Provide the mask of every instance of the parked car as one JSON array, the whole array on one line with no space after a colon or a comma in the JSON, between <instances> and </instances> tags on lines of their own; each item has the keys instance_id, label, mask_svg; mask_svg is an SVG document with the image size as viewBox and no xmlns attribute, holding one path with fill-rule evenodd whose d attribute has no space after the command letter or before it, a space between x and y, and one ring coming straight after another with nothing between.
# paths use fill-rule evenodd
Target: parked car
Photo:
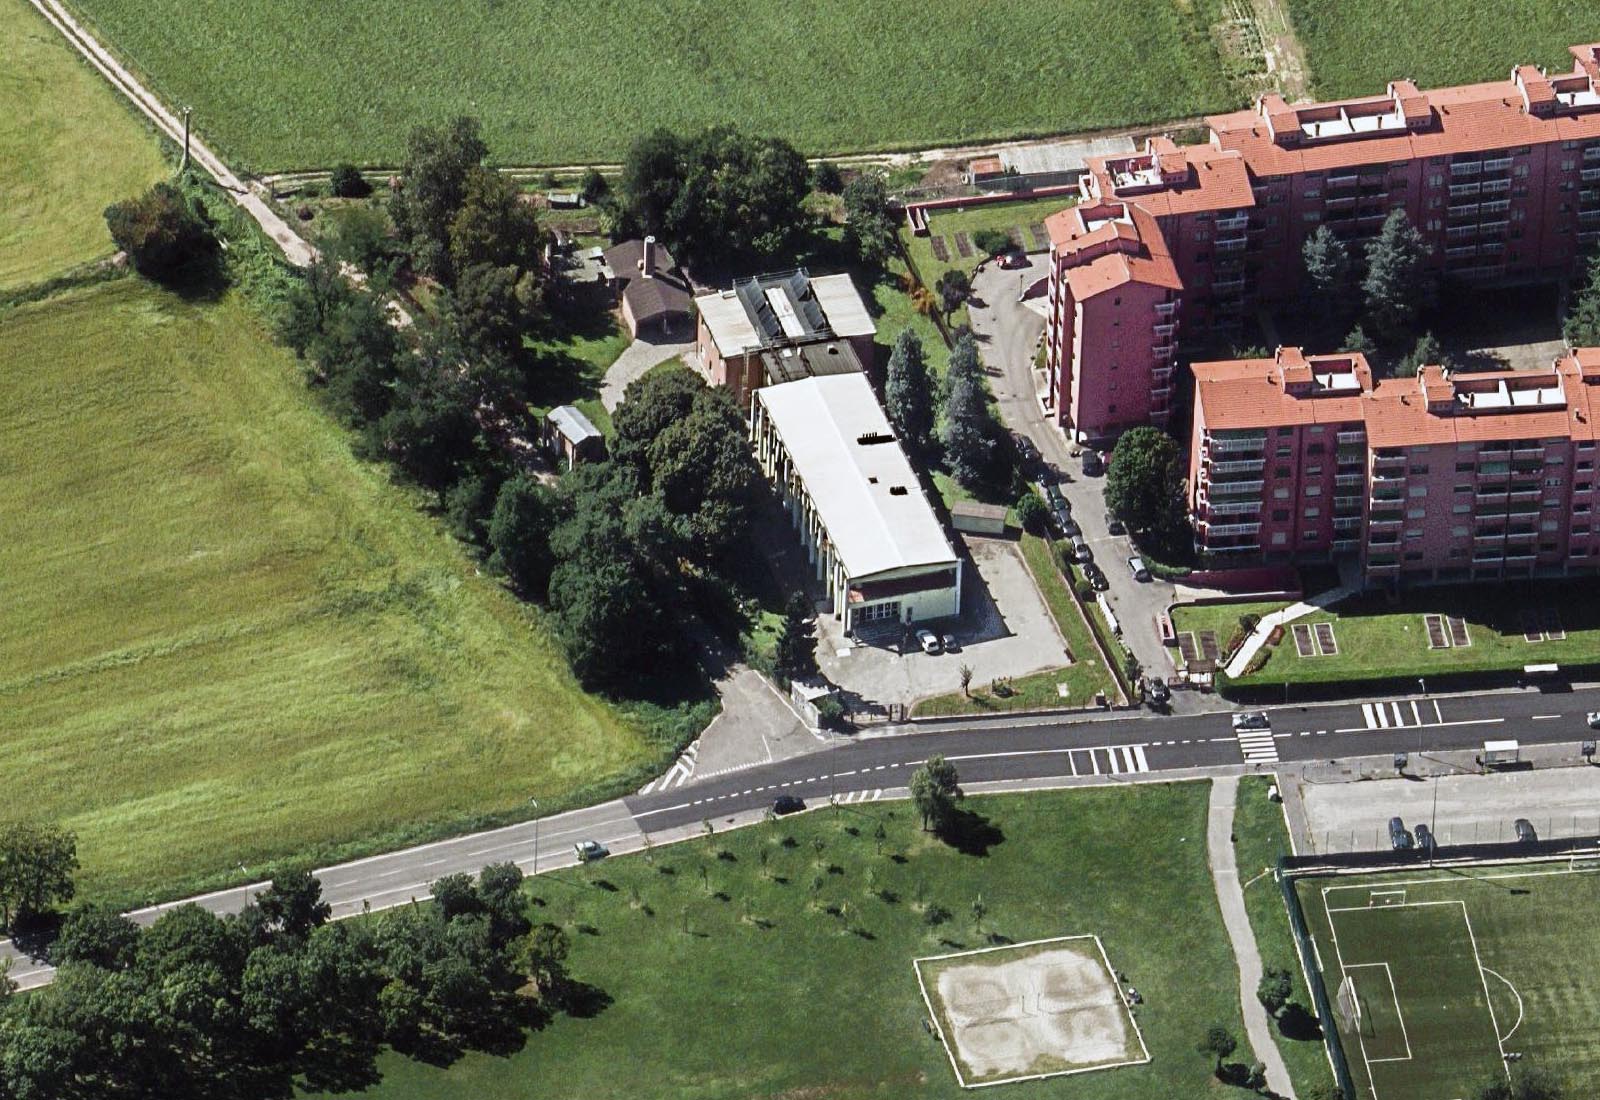
<instances>
[{"instance_id":1,"label":"parked car","mask_svg":"<svg viewBox=\"0 0 1600 1100\"><path fill-rule=\"evenodd\" d=\"M1053 514L1058 528L1064 537L1073 538L1081 534L1081 529L1066 509L1060 509Z\"/></svg>"},{"instance_id":2,"label":"parked car","mask_svg":"<svg viewBox=\"0 0 1600 1100\"><path fill-rule=\"evenodd\" d=\"M1013 433L1013 440L1017 454L1025 469L1031 468L1040 458L1040 452L1031 439L1019 433Z\"/></svg>"},{"instance_id":3,"label":"parked car","mask_svg":"<svg viewBox=\"0 0 1600 1100\"><path fill-rule=\"evenodd\" d=\"M1081 535L1073 538L1073 544L1074 559L1081 564L1093 561L1093 551Z\"/></svg>"},{"instance_id":4,"label":"parked car","mask_svg":"<svg viewBox=\"0 0 1600 1100\"><path fill-rule=\"evenodd\" d=\"M778 816L799 812L805 809L804 801L794 795L781 795L773 802L773 813Z\"/></svg>"},{"instance_id":5,"label":"parked car","mask_svg":"<svg viewBox=\"0 0 1600 1100\"><path fill-rule=\"evenodd\" d=\"M1127 559L1128 568L1136 580L1140 582L1147 582L1151 580L1151 574L1140 556L1132 556Z\"/></svg>"},{"instance_id":6,"label":"parked car","mask_svg":"<svg viewBox=\"0 0 1600 1100\"><path fill-rule=\"evenodd\" d=\"M1531 822L1525 818L1519 818L1514 821L1514 828L1517 840L1522 843L1532 843L1538 840L1537 834Z\"/></svg>"},{"instance_id":7,"label":"parked car","mask_svg":"<svg viewBox=\"0 0 1600 1100\"><path fill-rule=\"evenodd\" d=\"M1152 705L1158 707L1166 705L1171 700L1171 691L1164 679L1157 677L1152 677L1147 681L1146 692L1146 697Z\"/></svg>"},{"instance_id":8,"label":"parked car","mask_svg":"<svg viewBox=\"0 0 1600 1100\"><path fill-rule=\"evenodd\" d=\"M941 636L941 640L944 652L951 653L959 652L960 648L958 641L955 635L946 633Z\"/></svg>"},{"instance_id":9,"label":"parked car","mask_svg":"<svg viewBox=\"0 0 1600 1100\"><path fill-rule=\"evenodd\" d=\"M1109 587L1109 583L1103 571L1093 561L1083 565L1083 572L1087 580L1096 591L1106 591Z\"/></svg>"},{"instance_id":10,"label":"parked car","mask_svg":"<svg viewBox=\"0 0 1600 1100\"><path fill-rule=\"evenodd\" d=\"M610 854L609 849L596 840L588 839L574 843L574 849L579 863L586 863L604 858Z\"/></svg>"},{"instance_id":11,"label":"parked car","mask_svg":"<svg viewBox=\"0 0 1600 1100\"><path fill-rule=\"evenodd\" d=\"M1126 533L1126 529L1123 523L1115 514L1108 510L1105 514L1106 525L1109 533L1113 535L1121 535Z\"/></svg>"},{"instance_id":12,"label":"parked car","mask_svg":"<svg viewBox=\"0 0 1600 1100\"><path fill-rule=\"evenodd\" d=\"M1099 453L1093 450L1083 451L1082 466L1084 475L1092 477L1101 475L1104 471L1104 463Z\"/></svg>"},{"instance_id":13,"label":"parked car","mask_svg":"<svg viewBox=\"0 0 1600 1100\"><path fill-rule=\"evenodd\" d=\"M1062 502L1063 498L1058 485L1054 480L1042 477L1035 482L1040 493L1044 498L1046 502L1052 509Z\"/></svg>"},{"instance_id":14,"label":"parked car","mask_svg":"<svg viewBox=\"0 0 1600 1100\"><path fill-rule=\"evenodd\" d=\"M1027 257L1021 252L1014 250L1009 250L998 255L995 260L1001 269L1011 269L1024 268L1028 266Z\"/></svg>"},{"instance_id":15,"label":"parked car","mask_svg":"<svg viewBox=\"0 0 1600 1100\"><path fill-rule=\"evenodd\" d=\"M1436 847L1436 841L1427 824L1419 823L1413 830L1417 847L1423 854L1432 855Z\"/></svg>"},{"instance_id":16,"label":"parked car","mask_svg":"<svg viewBox=\"0 0 1600 1100\"><path fill-rule=\"evenodd\" d=\"M1590 729L1600 729L1600 712L1588 712L1586 716L1586 723Z\"/></svg>"},{"instance_id":17,"label":"parked car","mask_svg":"<svg viewBox=\"0 0 1600 1100\"><path fill-rule=\"evenodd\" d=\"M919 629L916 633L916 638L923 652L932 655L936 655L942 652L942 642L938 635L927 629Z\"/></svg>"},{"instance_id":18,"label":"parked car","mask_svg":"<svg viewBox=\"0 0 1600 1100\"><path fill-rule=\"evenodd\" d=\"M1397 816L1392 818L1389 823L1389 833L1392 849L1396 851L1402 851L1411 850L1414 846L1414 841L1411 833L1405 826L1401 817Z\"/></svg>"},{"instance_id":19,"label":"parked car","mask_svg":"<svg viewBox=\"0 0 1600 1100\"><path fill-rule=\"evenodd\" d=\"M1236 712L1231 717L1232 728L1236 731L1258 731L1271 729L1270 718L1263 712Z\"/></svg>"}]
</instances>

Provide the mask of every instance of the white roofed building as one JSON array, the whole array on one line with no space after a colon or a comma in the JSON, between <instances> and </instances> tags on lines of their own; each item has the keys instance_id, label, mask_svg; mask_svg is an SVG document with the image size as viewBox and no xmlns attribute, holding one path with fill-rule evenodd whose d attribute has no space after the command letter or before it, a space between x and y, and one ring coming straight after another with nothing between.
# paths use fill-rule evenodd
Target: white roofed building
<instances>
[{"instance_id":1,"label":"white roofed building","mask_svg":"<svg viewBox=\"0 0 1600 1100\"><path fill-rule=\"evenodd\" d=\"M765 369L773 360L772 353L824 344L847 345L858 370L871 368L876 326L848 274L812 277L803 268L788 272L763 275L739 281L729 290L696 297L698 355L711 383L729 388L739 406L746 405L753 390L785 380ZM806 361L822 361L811 355Z\"/></svg>"},{"instance_id":2,"label":"white roofed building","mask_svg":"<svg viewBox=\"0 0 1600 1100\"><path fill-rule=\"evenodd\" d=\"M818 578L827 584L833 615L843 620L846 633L877 623L914 623L959 614L962 567L866 377L858 372L807 378L757 389L751 401L752 439L758 460L792 518Z\"/></svg>"}]
</instances>

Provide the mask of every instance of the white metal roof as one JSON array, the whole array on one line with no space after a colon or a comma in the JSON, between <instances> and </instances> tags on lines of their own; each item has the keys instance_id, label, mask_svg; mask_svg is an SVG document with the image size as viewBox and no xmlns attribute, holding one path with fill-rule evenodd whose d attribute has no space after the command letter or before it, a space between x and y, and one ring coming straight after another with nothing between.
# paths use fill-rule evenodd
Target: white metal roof
<instances>
[{"instance_id":1,"label":"white metal roof","mask_svg":"<svg viewBox=\"0 0 1600 1100\"><path fill-rule=\"evenodd\" d=\"M876 334L876 326L868 312L864 302L848 274L838 274L811 278L811 288L834 334L839 337L870 336Z\"/></svg>"},{"instance_id":2,"label":"white metal roof","mask_svg":"<svg viewBox=\"0 0 1600 1100\"><path fill-rule=\"evenodd\" d=\"M858 580L897 569L956 563L956 556L922 491L913 470L864 374L853 373L815 377L759 389L757 395L808 491L849 579Z\"/></svg>"},{"instance_id":3,"label":"white metal roof","mask_svg":"<svg viewBox=\"0 0 1600 1100\"><path fill-rule=\"evenodd\" d=\"M579 444L589 439L598 437L602 434L580 409L570 405L554 407L546 415L547 421L555 425L558 431L573 444Z\"/></svg>"},{"instance_id":4,"label":"white metal roof","mask_svg":"<svg viewBox=\"0 0 1600 1100\"><path fill-rule=\"evenodd\" d=\"M741 301L733 290L697 296L694 303L706 324L719 351L724 357L740 355L761 346L761 340Z\"/></svg>"}]
</instances>

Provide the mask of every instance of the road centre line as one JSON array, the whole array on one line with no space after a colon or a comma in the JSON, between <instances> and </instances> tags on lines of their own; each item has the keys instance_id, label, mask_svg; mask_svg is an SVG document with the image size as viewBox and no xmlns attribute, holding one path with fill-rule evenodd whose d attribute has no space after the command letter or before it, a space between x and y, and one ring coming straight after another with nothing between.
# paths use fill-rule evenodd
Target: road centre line
<instances>
[{"instance_id":1,"label":"road centre line","mask_svg":"<svg viewBox=\"0 0 1600 1100\"><path fill-rule=\"evenodd\" d=\"M1434 723L1414 728L1429 729L1505 723L1506 719L1502 717L1461 720ZM1387 732L1383 729L1377 730L1365 726L1361 727L1338 728L1332 731L1337 734L1354 733Z\"/></svg>"}]
</instances>

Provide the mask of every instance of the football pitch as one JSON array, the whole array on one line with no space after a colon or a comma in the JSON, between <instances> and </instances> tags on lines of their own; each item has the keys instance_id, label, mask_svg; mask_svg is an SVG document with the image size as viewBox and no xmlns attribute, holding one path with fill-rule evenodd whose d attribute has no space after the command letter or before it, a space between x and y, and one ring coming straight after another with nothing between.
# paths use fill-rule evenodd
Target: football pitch
<instances>
[{"instance_id":1,"label":"football pitch","mask_svg":"<svg viewBox=\"0 0 1600 1100\"><path fill-rule=\"evenodd\" d=\"M1600 1017L1600 975L1590 954L1600 893L1600 861L1422 870L1374 875L1306 878L1296 884L1352 1077L1363 1100L1452 1100L1468 1097L1520 1065L1537 1067L1568 1083L1576 1095L1592 1095L1600 1082L1600 1048L1592 1038Z\"/></svg>"}]
</instances>

